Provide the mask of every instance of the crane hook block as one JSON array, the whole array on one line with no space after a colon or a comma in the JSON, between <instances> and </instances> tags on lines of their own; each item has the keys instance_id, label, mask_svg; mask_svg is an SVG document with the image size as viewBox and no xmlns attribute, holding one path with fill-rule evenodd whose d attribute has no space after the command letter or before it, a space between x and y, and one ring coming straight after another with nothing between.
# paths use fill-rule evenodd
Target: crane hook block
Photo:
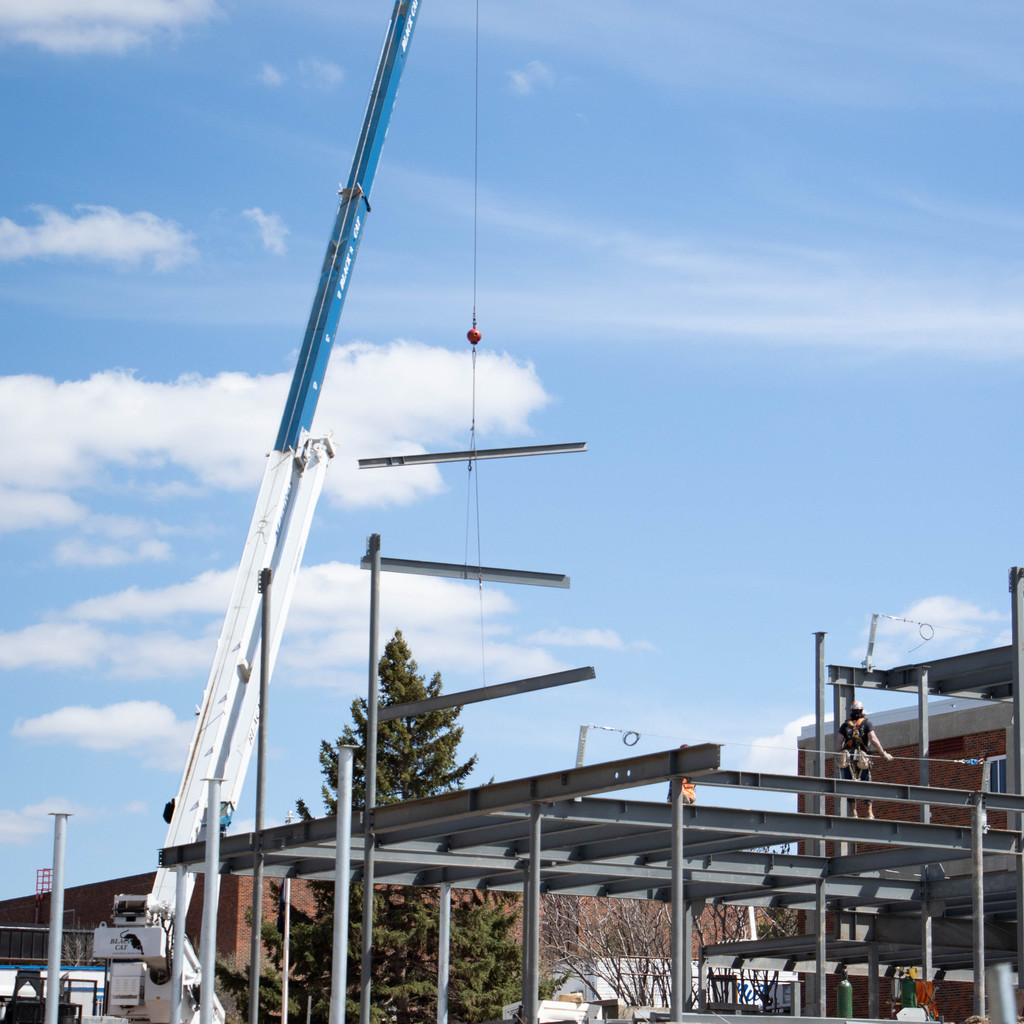
<instances>
[{"instance_id":1,"label":"crane hook block","mask_svg":"<svg viewBox=\"0 0 1024 1024\"><path fill-rule=\"evenodd\" d=\"M482 339L482 335L475 325L467 332L467 337L471 344L475 345Z\"/></svg>"}]
</instances>

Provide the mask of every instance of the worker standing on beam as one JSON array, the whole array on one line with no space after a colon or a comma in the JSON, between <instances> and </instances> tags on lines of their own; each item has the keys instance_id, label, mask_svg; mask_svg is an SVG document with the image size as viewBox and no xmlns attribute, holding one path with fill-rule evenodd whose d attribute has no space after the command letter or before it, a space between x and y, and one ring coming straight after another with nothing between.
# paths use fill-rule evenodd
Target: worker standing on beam
<instances>
[{"instance_id":1,"label":"worker standing on beam","mask_svg":"<svg viewBox=\"0 0 1024 1024\"><path fill-rule=\"evenodd\" d=\"M835 765L843 770L843 778L871 782L871 762L869 754L872 745L887 760L892 760L892 755L885 750L878 738L872 722L866 717L863 702L858 699L852 702L848 719L840 726L838 736L839 742ZM869 800L862 801L866 806L866 818L873 819L873 801ZM852 817L858 817L858 798L852 798L850 802Z\"/></svg>"}]
</instances>

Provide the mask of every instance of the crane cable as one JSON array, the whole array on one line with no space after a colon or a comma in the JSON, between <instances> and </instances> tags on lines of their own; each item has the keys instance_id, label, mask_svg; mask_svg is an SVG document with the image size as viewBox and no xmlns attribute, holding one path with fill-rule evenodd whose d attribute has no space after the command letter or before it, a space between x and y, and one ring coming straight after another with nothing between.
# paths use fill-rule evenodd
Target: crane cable
<instances>
[{"instance_id":1,"label":"crane cable","mask_svg":"<svg viewBox=\"0 0 1024 1024\"><path fill-rule=\"evenodd\" d=\"M472 327L467 333L472 353L472 404L467 485L466 540L465 564L468 564L470 513L471 498L475 497L478 581L481 658L481 681L486 686L486 671L481 532L479 489L479 465L475 479L473 475L474 462L479 462L474 457L477 450L476 431L477 354L477 346L482 336L477 327L478 228L479 131L479 36L480 14L479 0L475 1L476 13L474 47L474 136L473 159L473 232L472 255Z\"/></svg>"}]
</instances>

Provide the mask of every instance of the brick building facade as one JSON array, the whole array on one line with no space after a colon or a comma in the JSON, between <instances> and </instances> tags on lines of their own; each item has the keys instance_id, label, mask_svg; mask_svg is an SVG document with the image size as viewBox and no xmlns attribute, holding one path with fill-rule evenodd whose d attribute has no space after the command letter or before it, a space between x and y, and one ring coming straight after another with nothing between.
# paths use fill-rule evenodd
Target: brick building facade
<instances>
[{"instance_id":1,"label":"brick building facade","mask_svg":"<svg viewBox=\"0 0 1024 1024\"><path fill-rule=\"evenodd\" d=\"M152 889L155 871L101 882L66 888L64 893L65 923L76 928L93 928L110 923L115 896L122 894L146 894ZM217 953L238 968L248 963L251 937L247 916L252 906L252 877L225 875L220 877L220 892L217 925ZM0 901L0 924L49 924L50 893L38 897L34 895ZM196 885L186 919L186 932L197 950L201 934L204 889L204 875L196 875ZM310 914L315 910L309 885L304 880L294 879L290 888L292 906ZM276 919L278 908L277 900L271 890L271 880L265 878L263 889L263 917L272 921Z\"/></svg>"}]
</instances>

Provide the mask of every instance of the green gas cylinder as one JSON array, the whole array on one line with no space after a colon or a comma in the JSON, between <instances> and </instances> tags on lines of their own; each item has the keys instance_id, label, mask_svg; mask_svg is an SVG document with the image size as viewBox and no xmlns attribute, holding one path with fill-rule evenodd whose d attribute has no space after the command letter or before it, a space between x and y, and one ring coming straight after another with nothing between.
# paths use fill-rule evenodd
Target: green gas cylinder
<instances>
[{"instance_id":1,"label":"green gas cylinder","mask_svg":"<svg viewBox=\"0 0 1024 1024\"><path fill-rule=\"evenodd\" d=\"M851 982L845 977L839 980L837 988L837 1007L836 1016L842 1018L853 1018L853 988Z\"/></svg>"},{"instance_id":2,"label":"green gas cylinder","mask_svg":"<svg viewBox=\"0 0 1024 1024\"><path fill-rule=\"evenodd\" d=\"M909 973L901 979L901 1006L905 1009L917 1006L916 985L916 979Z\"/></svg>"}]
</instances>

